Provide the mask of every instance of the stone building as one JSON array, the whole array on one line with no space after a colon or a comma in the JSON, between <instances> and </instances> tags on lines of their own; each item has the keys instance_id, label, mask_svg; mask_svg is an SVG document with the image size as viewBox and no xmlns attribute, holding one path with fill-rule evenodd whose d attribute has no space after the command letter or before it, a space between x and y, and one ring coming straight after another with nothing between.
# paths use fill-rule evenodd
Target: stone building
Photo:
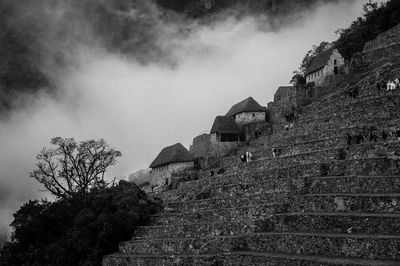
<instances>
[{"instance_id":1,"label":"stone building","mask_svg":"<svg viewBox=\"0 0 400 266\"><path fill-rule=\"evenodd\" d=\"M179 171L193 167L194 167L194 162L192 157L190 153L180 142L171 146L165 147L158 155L153 161L150 165L151 170L150 173L150 183L153 185L161 185L165 183L166 178L170 177L173 172Z\"/></svg>"},{"instance_id":2,"label":"stone building","mask_svg":"<svg viewBox=\"0 0 400 266\"><path fill-rule=\"evenodd\" d=\"M301 111L303 107L310 103L312 99L316 97L318 93L323 91L322 87L309 86L301 85L296 86L280 86L277 90L274 95L274 101L268 103L268 113L267 120L271 123L275 124L286 123L295 115L298 115Z\"/></svg>"},{"instance_id":3,"label":"stone building","mask_svg":"<svg viewBox=\"0 0 400 266\"><path fill-rule=\"evenodd\" d=\"M239 141L240 131L240 130L233 117L229 116L217 116L214 121L213 125L210 132L211 136L211 141L214 142L235 142Z\"/></svg>"},{"instance_id":4,"label":"stone building","mask_svg":"<svg viewBox=\"0 0 400 266\"><path fill-rule=\"evenodd\" d=\"M222 156L228 153L240 145L240 135L241 131L232 116L217 116L215 119L209 134L202 134L198 136L193 139L193 143L190 148L190 151L194 159L205 158L215 156Z\"/></svg>"},{"instance_id":5,"label":"stone building","mask_svg":"<svg viewBox=\"0 0 400 266\"><path fill-rule=\"evenodd\" d=\"M310 66L307 70L305 76L306 74L306 82L309 83L314 82L316 86L323 86L326 82L327 78L337 75L342 71L345 65L345 59L342 53L336 48L332 47L321 53L315 57L312 61Z\"/></svg>"},{"instance_id":6,"label":"stone building","mask_svg":"<svg viewBox=\"0 0 400 266\"><path fill-rule=\"evenodd\" d=\"M310 98L313 96L307 89L305 86L280 86L274 95L274 103L279 106L283 108L291 109L294 107L296 108L302 105L305 100L305 99Z\"/></svg>"},{"instance_id":7,"label":"stone building","mask_svg":"<svg viewBox=\"0 0 400 266\"><path fill-rule=\"evenodd\" d=\"M247 124L261 122L266 122L266 114L267 110L266 107L262 106L251 97L250 97L232 106L228 112L227 112L226 116L230 116L233 117L237 125L241 128Z\"/></svg>"},{"instance_id":8,"label":"stone building","mask_svg":"<svg viewBox=\"0 0 400 266\"><path fill-rule=\"evenodd\" d=\"M206 158L212 156L222 156L230 152L243 144L242 141L247 141L271 133L271 126L266 120L266 115L267 109L259 104L251 97L250 97L232 106L225 116L217 116L215 119L209 134L203 134L194 138L190 151L195 159L202 158Z\"/></svg>"},{"instance_id":9,"label":"stone building","mask_svg":"<svg viewBox=\"0 0 400 266\"><path fill-rule=\"evenodd\" d=\"M210 153L211 147L211 136L210 134L206 134L204 133L193 138L193 142L191 146L190 147L190 152L192 155L194 159L199 158L205 157L206 155Z\"/></svg>"}]
</instances>

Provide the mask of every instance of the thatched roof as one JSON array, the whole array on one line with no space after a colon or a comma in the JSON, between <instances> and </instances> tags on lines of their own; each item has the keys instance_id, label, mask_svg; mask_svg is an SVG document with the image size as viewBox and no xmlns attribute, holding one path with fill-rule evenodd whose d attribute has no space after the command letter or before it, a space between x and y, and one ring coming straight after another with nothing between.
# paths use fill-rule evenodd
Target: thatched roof
<instances>
[{"instance_id":1,"label":"thatched roof","mask_svg":"<svg viewBox=\"0 0 400 266\"><path fill-rule=\"evenodd\" d=\"M178 143L171 146L166 147L163 149L161 151L158 155L150 165L150 168L154 168L159 166L166 165L171 163L186 162L193 161L193 159L190 153L181 143Z\"/></svg>"},{"instance_id":2,"label":"thatched roof","mask_svg":"<svg viewBox=\"0 0 400 266\"><path fill-rule=\"evenodd\" d=\"M312 61L306 72L306 76L318 70L323 68L328 62L334 50L338 48L335 47L332 47L330 48L316 56ZM341 55L342 53L338 50Z\"/></svg>"},{"instance_id":3,"label":"thatched roof","mask_svg":"<svg viewBox=\"0 0 400 266\"><path fill-rule=\"evenodd\" d=\"M210 133L228 134L239 134L240 130L233 117L231 116L217 116L215 119L212 127Z\"/></svg>"},{"instance_id":4,"label":"thatched roof","mask_svg":"<svg viewBox=\"0 0 400 266\"><path fill-rule=\"evenodd\" d=\"M266 112L266 107L262 106L251 97L248 98L232 106L231 109L227 112L226 116L233 116L239 113L246 112Z\"/></svg>"}]
</instances>

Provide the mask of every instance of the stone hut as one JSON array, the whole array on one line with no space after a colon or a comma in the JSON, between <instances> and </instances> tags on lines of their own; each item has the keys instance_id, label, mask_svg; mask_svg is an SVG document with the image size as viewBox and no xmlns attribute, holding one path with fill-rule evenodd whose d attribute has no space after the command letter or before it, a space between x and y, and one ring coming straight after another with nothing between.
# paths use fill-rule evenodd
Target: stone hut
<instances>
[{"instance_id":1,"label":"stone hut","mask_svg":"<svg viewBox=\"0 0 400 266\"><path fill-rule=\"evenodd\" d=\"M233 117L231 116L217 116L214 121L213 125L210 132L211 136L211 141L214 142L235 142L239 141L240 131L240 130Z\"/></svg>"},{"instance_id":2,"label":"stone hut","mask_svg":"<svg viewBox=\"0 0 400 266\"><path fill-rule=\"evenodd\" d=\"M342 53L336 47L332 47L316 56L312 61L310 66L307 70L305 76L306 74L306 82L309 83L314 82L316 86L323 86L327 78L333 76L338 75L345 65L345 59Z\"/></svg>"},{"instance_id":3,"label":"stone hut","mask_svg":"<svg viewBox=\"0 0 400 266\"><path fill-rule=\"evenodd\" d=\"M151 185L161 185L165 183L166 178L169 178L173 172L180 171L189 168L194 167L194 162L192 157L190 153L180 142L171 146L165 147L158 155L153 161L150 165L151 170L150 175Z\"/></svg>"},{"instance_id":4,"label":"stone hut","mask_svg":"<svg viewBox=\"0 0 400 266\"><path fill-rule=\"evenodd\" d=\"M267 111L266 107L262 106L251 97L250 97L232 106L228 112L227 112L226 116L232 116L237 124L241 129L244 125L253 123L264 122L266 121L266 111Z\"/></svg>"},{"instance_id":5,"label":"stone hut","mask_svg":"<svg viewBox=\"0 0 400 266\"><path fill-rule=\"evenodd\" d=\"M232 106L225 116L217 116L215 119L209 134L203 134L198 136L193 139L193 143L190 148L190 151L195 159L216 156L223 156L231 152L241 146L243 141L247 141L265 135L271 134L271 125L266 120L266 116L267 108L262 106L251 97L250 97Z\"/></svg>"}]
</instances>

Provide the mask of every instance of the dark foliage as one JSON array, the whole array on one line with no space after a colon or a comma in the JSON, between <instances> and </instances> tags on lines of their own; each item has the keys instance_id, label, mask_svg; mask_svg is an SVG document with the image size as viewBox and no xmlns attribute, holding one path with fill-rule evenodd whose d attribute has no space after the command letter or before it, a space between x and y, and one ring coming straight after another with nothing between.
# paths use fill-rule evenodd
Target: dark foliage
<instances>
[{"instance_id":1,"label":"dark foliage","mask_svg":"<svg viewBox=\"0 0 400 266\"><path fill-rule=\"evenodd\" d=\"M122 181L118 185L108 188L98 189L91 191L85 203L80 199L73 198L68 200L60 200L55 202L39 201L30 201L26 203L14 214L12 242L6 244L0 254L0 265L101 265L102 256L118 251L118 242L129 240L134 232L136 226L147 224L150 216L159 209L161 203L148 200L146 194L133 183Z\"/></svg>"},{"instance_id":2,"label":"dark foliage","mask_svg":"<svg viewBox=\"0 0 400 266\"><path fill-rule=\"evenodd\" d=\"M357 18L348 28L339 30L340 36L336 43L337 46L347 58L351 58L354 53L362 51L365 43L376 38L382 32L386 31L400 23L400 1L396 0L391 0L385 3L378 4L373 2L370 2L364 5L364 12L363 16Z\"/></svg>"},{"instance_id":3,"label":"dark foliage","mask_svg":"<svg viewBox=\"0 0 400 266\"><path fill-rule=\"evenodd\" d=\"M319 45L315 45L308 51L303 59L301 64L299 68L299 72L304 75L311 64L314 58L323 52L330 48L331 44L328 42L322 41Z\"/></svg>"},{"instance_id":4,"label":"dark foliage","mask_svg":"<svg viewBox=\"0 0 400 266\"><path fill-rule=\"evenodd\" d=\"M306 79L303 74L298 73L293 76L292 77L290 81L291 84L293 84L293 86L298 86L305 85L306 83Z\"/></svg>"},{"instance_id":5,"label":"dark foliage","mask_svg":"<svg viewBox=\"0 0 400 266\"><path fill-rule=\"evenodd\" d=\"M103 139L95 140L88 140L80 142L76 142L73 138L66 138L56 137L51 140L51 144L55 145L57 148L43 148L41 152L36 156L38 162L34 171L30 173L31 177L36 179L40 183L50 192L58 198L62 198L67 199L79 195L84 198L89 191L93 189L105 187L110 184L105 180L105 175L108 168L116 163L116 158L122 156L121 152L109 146Z\"/></svg>"},{"instance_id":6,"label":"dark foliage","mask_svg":"<svg viewBox=\"0 0 400 266\"><path fill-rule=\"evenodd\" d=\"M340 36L334 44L343 54L348 60L356 53L362 51L366 43L376 38L381 33L386 31L400 23L400 1L392 0L380 4L371 1L363 5L364 14L356 19L347 29L339 29L337 32ZM314 45L312 49L307 52L299 68L299 72L304 74L306 70L310 65L313 59L319 54L329 48L330 43L323 42L318 45Z\"/></svg>"}]
</instances>

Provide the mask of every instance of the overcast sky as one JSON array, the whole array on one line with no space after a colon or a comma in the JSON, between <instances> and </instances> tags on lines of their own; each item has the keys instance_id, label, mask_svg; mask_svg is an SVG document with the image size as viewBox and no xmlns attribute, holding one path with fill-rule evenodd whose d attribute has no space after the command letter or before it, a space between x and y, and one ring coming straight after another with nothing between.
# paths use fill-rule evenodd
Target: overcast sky
<instances>
[{"instance_id":1,"label":"overcast sky","mask_svg":"<svg viewBox=\"0 0 400 266\"><path fill-rule=\"evenodd\" d=\"M21 203L30 198L42 196L37 184L29 178L29 172L34 169L35 156L43 146L49 146L50 139L57 136L80 139L103 138L111 145L122 151L123 155L111 174L121 177L148 166L163 147L180 142L188 148L195 136L210 131L215 116L225 114L232 105L250 96L264 106L268 103L279 86L288 84L294 70L298 67L307 50L323 41L332 41L336 39L335 30L348 26L362 12L362 4L368 0L356 0L321 6L306 16L305 20L275 32L269 31L269 26L251 17L238 20L228 18L207 26L196 26L188 36L174 39L172 26L165 26L165 35L160 36L159 43L170 47L170 56L175 64L150 63L143 66L130 58L107 51L100 46L77 46L73 59L77 66L58 75L55 81L64 94L57 100L45 95L37 95L33 105L13 113L10 120L0 123L0 182L0 222L9 223L12 214Z\"/></svg>"}]
</instances>

